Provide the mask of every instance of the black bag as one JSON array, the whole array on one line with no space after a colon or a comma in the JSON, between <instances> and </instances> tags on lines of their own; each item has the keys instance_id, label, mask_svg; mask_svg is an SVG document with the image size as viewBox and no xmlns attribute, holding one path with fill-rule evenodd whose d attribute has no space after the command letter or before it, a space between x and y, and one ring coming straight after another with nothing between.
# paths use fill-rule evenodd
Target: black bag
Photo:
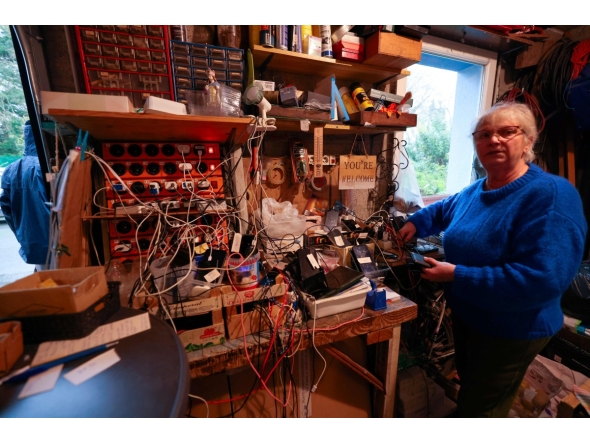
<instances>
[{"instance_id":1,"label":"black bag","mask_svg":"<svg viewBox=\"0 0 590 444\"><path fill-rule=\"evenodd\" d=\"M563 311L566 315L585 322L590 322L590 261L583 261L573 281L563 295L561 301L561 306Z\"/></svg>"}]
</instances>

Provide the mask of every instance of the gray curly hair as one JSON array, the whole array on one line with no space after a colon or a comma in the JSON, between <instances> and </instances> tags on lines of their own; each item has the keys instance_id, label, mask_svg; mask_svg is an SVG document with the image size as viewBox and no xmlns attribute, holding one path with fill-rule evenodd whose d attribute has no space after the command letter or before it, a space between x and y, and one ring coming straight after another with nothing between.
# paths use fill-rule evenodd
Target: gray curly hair
<instances>
[{"instance_id":1,"label":"gray curly hair","mask_svg":"<svg viewBox=\"0 0 590 444\"><path fill-rule=\"evenodd\" d=\"M517 121L520 128L531 143L531 148L525 154L525 162L532 162L536 156L533 150L533 148L538 138L538 133L536 119L530 108L526 104L515 102L501 102L496 104L480 115L475 124L474 131L476 131L484 124L491 119L491 116L500 113L509 115Z\"/></svg>"}]
</instances>

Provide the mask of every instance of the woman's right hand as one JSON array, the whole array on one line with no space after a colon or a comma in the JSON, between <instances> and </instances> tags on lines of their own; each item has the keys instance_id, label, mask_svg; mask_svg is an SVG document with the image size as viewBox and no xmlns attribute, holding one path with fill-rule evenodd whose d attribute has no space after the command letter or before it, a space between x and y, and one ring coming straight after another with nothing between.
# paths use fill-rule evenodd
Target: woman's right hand
<instances>
[{"instance_id":1,"label":"woman's right hand","mask_svg":"<svg viewBox=\"0 0 590 444\"><path fill-rule=\"evenodd\" d=\"M414 236L416 232L416 228L415 225L411 222L406 222L403 227L399 230L398 234L404 242L407 242L411 240Z\"/></svg>"}]
</instances>

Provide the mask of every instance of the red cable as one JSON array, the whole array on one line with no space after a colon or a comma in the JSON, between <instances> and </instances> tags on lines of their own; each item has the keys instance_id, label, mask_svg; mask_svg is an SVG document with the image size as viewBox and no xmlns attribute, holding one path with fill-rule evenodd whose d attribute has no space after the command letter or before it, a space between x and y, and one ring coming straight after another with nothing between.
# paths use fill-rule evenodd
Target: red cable
<instances>
[{"instance_id":1,"label":"red cable","mask_svg":"<svg viewBox=\"0 0 590 444\"><path fill-rule=\"evenodd\" d=\"M572 55L570 60L573 65L571 80L575 80L580 74L588 62L588 60L590 53L590 39L580 41L573 50Z\"/></svg>"}]
</instances>

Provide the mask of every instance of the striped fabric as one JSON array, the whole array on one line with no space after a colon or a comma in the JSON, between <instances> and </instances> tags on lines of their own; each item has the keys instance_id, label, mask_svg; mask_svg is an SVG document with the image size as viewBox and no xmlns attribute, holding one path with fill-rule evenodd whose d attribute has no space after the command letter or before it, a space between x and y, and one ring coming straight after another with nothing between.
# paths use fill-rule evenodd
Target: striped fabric
<instances>
[{"instance_id":1,"label":"striped fabric","mask_svg":"<svg viewBox=\"0 0 590 444\"><path fill-rule=\"evenodd\" d=\"M573 392L582 405L589 414L590 414L590 392L579 387L580 386L573 385Z\"/></svg>"}]
</instances>

